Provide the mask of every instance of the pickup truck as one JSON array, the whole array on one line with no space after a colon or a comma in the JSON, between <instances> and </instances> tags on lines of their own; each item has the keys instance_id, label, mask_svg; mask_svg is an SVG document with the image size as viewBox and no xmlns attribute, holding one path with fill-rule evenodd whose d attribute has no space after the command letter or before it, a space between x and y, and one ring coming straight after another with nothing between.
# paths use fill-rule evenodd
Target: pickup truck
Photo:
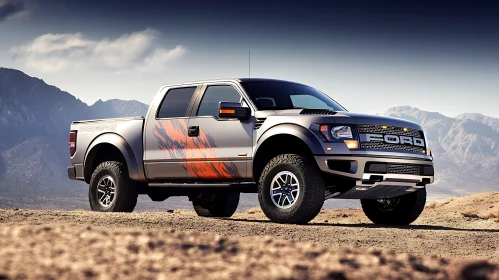
<instances>
[{"instance_id":1,"label":"pickup truck","mask_svg":"<svg viewBox=\"0 0 499 280\"><path fill-rule=\"evenodd\" d=\"M306 224L320 212L326 199L360 199L363 211L370 220L376 224L403 225L412 223L423 211L426 200L426 186L434 181L433 159L421 126L413 122L380 116L351 113L328 96L315 88L298 83L269 79L243 78L189 82L164 86L159 90L145 117L121 118L72 122L69 136L71 165L68 169L69 179L85 181L89 186L88 194L91 210L107 212L133 212L139 194L146 194L154 201L162 201L172 196L188 196L198 216L213 217L231 217L238 206L241 193L257 193L261 209L271 221L279 223Z\"/></svg>"}]
</instances>

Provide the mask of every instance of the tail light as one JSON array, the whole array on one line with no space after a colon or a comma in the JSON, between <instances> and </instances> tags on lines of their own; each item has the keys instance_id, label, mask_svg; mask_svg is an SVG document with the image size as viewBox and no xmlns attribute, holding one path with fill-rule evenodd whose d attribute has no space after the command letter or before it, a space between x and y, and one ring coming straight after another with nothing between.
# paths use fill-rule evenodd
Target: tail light
<instances>
[{"instance_id":1,"label":"tail light","mask_svg":"<svg viewBox=\"0 0 499 280\"><path fill-rule=\"evenodd\" d=\"M69 144L70 156L73 156L75 154L76 148L77 131L70 131L69 136Z\"/></svg>"}]
</instances>

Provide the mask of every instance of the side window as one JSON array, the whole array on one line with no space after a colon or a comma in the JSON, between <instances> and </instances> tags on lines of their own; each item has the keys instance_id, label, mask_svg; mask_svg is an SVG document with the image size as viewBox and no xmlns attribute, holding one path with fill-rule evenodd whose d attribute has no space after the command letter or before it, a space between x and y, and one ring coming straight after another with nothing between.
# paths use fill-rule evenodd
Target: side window
<instances>
[{"instance_id":1,"label":"side window","mask_svg":"<svg viewBox=\"0 0 499 280\"><path fill-rule=\"evenodd\" d=\"M159 109L157 114L157 118L166 118L185 117L191 99L197 87L185 87L183 88L170 89L166 94Z\"/></svg>"},{"instance_id":2,"label":"side window","mask_svg":"<svg viewBox=\"0 0 499 280\"><path fill-rule=\"evenodd\" d=\"M222 86L208 86L204 94L198 109L197 116L218 116L219 104L221 101L228 102L241 102L241 97L238 91L234 87L227 85Z\"/></svg>"}]
</instances>

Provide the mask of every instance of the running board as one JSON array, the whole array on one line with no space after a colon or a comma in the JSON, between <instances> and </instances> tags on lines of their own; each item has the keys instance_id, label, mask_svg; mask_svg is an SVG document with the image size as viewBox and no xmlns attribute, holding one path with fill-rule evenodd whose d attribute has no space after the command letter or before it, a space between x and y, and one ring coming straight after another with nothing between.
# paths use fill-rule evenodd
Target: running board
<instances>
[{"instance_id":1,"label":"running board","mask_svg":"<svg viewBox=\"0 0 499 280\"><path fill-rule=\"evenodd\" d=\"M258 186L254 183L149 183L148 186L151 187L156 187L177 188L215 188L236 187L242 187L247 188L256 187Z\"/></svg>"}]
</instances>

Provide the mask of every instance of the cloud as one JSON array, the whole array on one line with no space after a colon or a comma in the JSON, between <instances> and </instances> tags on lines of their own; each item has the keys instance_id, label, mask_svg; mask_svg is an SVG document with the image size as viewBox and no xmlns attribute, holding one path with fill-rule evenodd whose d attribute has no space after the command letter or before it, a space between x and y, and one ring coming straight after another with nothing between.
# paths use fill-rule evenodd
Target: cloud
<instances>
[{"instance_id":1,"label":"cloud","mask_svg":"<svg viewBox=\"0 0 499 280\"><path fill-rule=\"evenodd\" d=\"M23 0L0 0L0 22L4 21L8 18L13 16L23 11L25 7L25 4Z\"/></svg>"},{"instance_id":2,"label":"cloud","mask_svg":"<svg viewBox=\"0 0 499 280\"><path fill-rule=\"evenodd\" d=\"M153 70L158 70L164 67L168 62L184 55L187 50L182 46L176 46L175 48L170 50L162 48L157 49L149 56L144 59L144 64L138 68L142 71Z\"/></svg>"},{"instance_id":3,"label":"cloud","mask_svg":"<svg viewBox=\"0 0 499 280\"><path fill-rule=\"evenodd\" d=\"M162 69L170 62L183 56L186 52L185 47L179 45L172 49L167 49L161 46L158 39L161 34L151 28L146 30L123 35L115 39L105 39L97 41L86 38L82 33L62 34L45 34L24 45L16 46L11 49L14 58L23 61L26 67L41 72L58 72L68 70L79 70L84 69L120 71L134 69L141 71L152 71Z\"/></svg>"}]
</instances>

